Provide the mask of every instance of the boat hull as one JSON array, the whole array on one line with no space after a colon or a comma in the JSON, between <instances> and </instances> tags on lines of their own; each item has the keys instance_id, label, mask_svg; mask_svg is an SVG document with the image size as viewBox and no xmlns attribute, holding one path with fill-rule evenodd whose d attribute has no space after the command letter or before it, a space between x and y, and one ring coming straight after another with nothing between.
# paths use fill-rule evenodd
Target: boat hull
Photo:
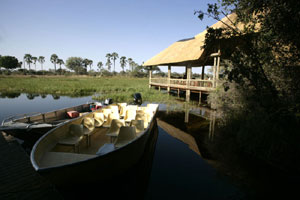
<instances>
[{"instance_id":1,"label":"boat hull","mask_svg":"<svg viewBox=\"0 0 300 200\"><path fill-rule=\"evenodd\" d=\"M69 186L69 185L86 183L91 182L99 182L103 181L110 180L125 172L137 163L139 162L143 155L149 139L157 129L156 114L155 114L150 124L143 134L130 143L124 146L104 155L99 156L95 155L95 157L82 161L70 164L55 167L43 168L39 168L34 165L36 171L56 185L60 187ZM31 154L31 160L40 155ZM45 137L40 140L47 140L47 136L51 134L43 136ZM149 145L153 148L155 145Z\"/></svg>"}]
</instances>

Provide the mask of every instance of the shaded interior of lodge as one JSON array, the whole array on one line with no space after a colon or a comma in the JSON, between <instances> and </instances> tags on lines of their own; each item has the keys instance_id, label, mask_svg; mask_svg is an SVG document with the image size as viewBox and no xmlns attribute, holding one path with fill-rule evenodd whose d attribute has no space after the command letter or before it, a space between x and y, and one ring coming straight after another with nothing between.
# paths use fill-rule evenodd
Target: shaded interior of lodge
<instances>
[{"instance_id":1,"label":"shaded interior of lodge","mask_svg":"<svg viewBox=\"0 0 300 200\"><path fill-rule=\"evenodd\" d=\"M149 128L158 106L157 104L148 104L144 108L143 106L139 107L136 105L128 105L125 103L121 103L114 105L110 105L94 112L80 113L81 117L76 118L72 121L50 131L45 135L46 139L41 138L37 143L39 145L33 149L35 162L39 168L46 168L60 166L82 161L109 153L128 144L142 136Z\"/></svg>"},{"instance_id":2,"label":"shaded interior of lodge","mask_svg":"<svg viewBox=\"0 0 300 200\"><path fill-rule=\"evenodd\" d=\"M220 40L213 46L204 48L206 32L208 31L206 30L192 38L177 41L167 48L144 63L144 66L149 67L149 89L152 86L160 88L166 88L169 92L172 90L177 90L178 95L180 91L186 91L186 101L190 101L190 96L191 92L195 93L199 93L199 101L201 101L201 93L208 94L216 89L220 75L221 56L225 58L230 49L237 45L238 41L232 39ZM228 26L237 28L243 30L244 25L240 23L234 24L237 17L235 13L232 13L210 27L214 29L225 28ZM153 78L152 70L153 66L168 66L168 77L166 78L161 77L157 78ZM171 71L172 67L185 67L185 76L180 79L171 77ZM201 79L192 79L192 67L202 67ZM205 77L205 66L212 66L212 81Z\"/></svg>"}]
</instances>

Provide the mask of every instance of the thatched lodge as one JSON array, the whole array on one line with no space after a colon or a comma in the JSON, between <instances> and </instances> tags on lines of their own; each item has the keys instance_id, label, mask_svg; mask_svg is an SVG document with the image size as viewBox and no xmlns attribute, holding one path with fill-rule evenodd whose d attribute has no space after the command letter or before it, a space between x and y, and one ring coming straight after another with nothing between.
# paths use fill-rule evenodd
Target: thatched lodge
<instances>
[{"instance_id":1,"label":"thatched lodge","mask_svg":"<svg viewBox=\"0 0 300 200\"><path fill-rule=\"evenodd\" d=\"M220 59L222 54L226 49L227 44L220 41L218 45L208 48L203 48L207 31L206 30L191 38L180 40L174 43L164 50L145 62L144 65L149 67L149 87L154 86L159 88L167 88L168 91L173 90L182 91L186 91L186 101L189 101L191 92L198 93L201 101L201 93L208 93L215 90L219 79L220 69ZM215 29L220 28L224 28L229 26L234 27L233 24L236 19L236 14L230 14L210 27ZM152 73L152 66L168 66L168 77L166 78L161 77L157 78L153 78ZM180 79L171 78L171 72L172 66L181 67L185 67L185 76ZM192 79L192 67L202 67L201 79ZM205 66L213 66L213 71L212 80L205 80L204 71L205 73ZM238 24L237 29L243 25Z\"/></svg>"}]
</instances>

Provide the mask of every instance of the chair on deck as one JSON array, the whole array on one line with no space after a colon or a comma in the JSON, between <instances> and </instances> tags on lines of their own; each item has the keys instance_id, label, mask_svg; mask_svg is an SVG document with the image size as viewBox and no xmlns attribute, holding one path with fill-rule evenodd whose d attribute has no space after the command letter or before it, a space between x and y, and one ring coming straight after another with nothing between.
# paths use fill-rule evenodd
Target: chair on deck
<instances>
[{"instance_id":1,"label":"chair on deck","mask_svg":"<svg viewBox=\"0 0 300 200\"><path fill-rule=\"evenodd\" d=\"M83 131L84 137L85 135L87 139L86 144L87 142L87 147L91 145L90 137L93 132L93 131L95 127L95 122L94 118L89 117L85 117L84 119L83 117L82 123L83 127Z\"/></svg>"},{"instance_id":2,"label":"chair on deck","mask_svg":"<svg viewBox=\"0 0 300 200\"><path fill-rule=\"evenodd\" d=\"M132 120L130 126L135 127L136 129L136 135L139 136L140 136L142 132L143 132L145 128L144 127L144 120Z\"/></svg>"},{"instance_id":3,"label":"chair on deck","mask_svg":"<svg viewBox=\"0 0 300 200\"><path fill-rule=\"evenodd\" d=\"M104 114L99 112L96 112L94 113L95 127L100 127L104 124L105 120L104 118Z\"/></svg>"},{"instance_id":4,"label":"chair on deck","mask_svg":"<svg viewBox=\"0 0 300 200\"><path fill-rule=\"evenodd\" d=\"M136 114L136 110L132 109L128 109L127 111L126 109L126 113L124 118L125 122L132 122L130 121L135 120Z\"/></svg>"},{"instance_id":5,"label":"chair on deck","mask_svg":"<svg viewBox=\"0 0 300 200\"><path fill-rule=\"evenodd\" d=\"M83 129L83 125L73 124L71 124L67 133L66 136L58 141L58 144L63 145L75 146L74 147L74 152L76 152L76 148L78 145L77 151L79 154L79 142L83 139L84 133Z\"/></svg>"},{"instance_id":6,"label":"chair on deck","mask_svg":"<svg viewBox=\"0 0 300 200\"><path fill-rule=\"evenodd\" d=\"M117 114L119 114L119 109L117 105L111 105L107 107L110 109L111 109L112 113Z\"/></svg>"},{"instance_id":7,"label":"chair on deck","mask_svg":"<svg viewBox=\"0 0 300 200\"><path fill-rule=\"evenodd\" d=\"M108 117L109 114L112 113L112 110L108 108L105 108L100 111L104 114L104 120L106 121Z\"/></svg>"},{"instance_id":8,"label":"chair on deck","mask_svg":"<svg viewBox=\"0 0 300 200\"><path fill-rule=\"evenodd\" d=\"M148 119L148 114L143 112L138 112L136 115L135 120L143 120L144 124L144 128L147 128L148 126L148 122L149 124Z\"/></svg>"},{"instance_id":9,"label":"chair on deck","mask_svg":"<svg viewBox=\"0 0 300 200\"><path fill-rule=\"evenodd\" d=\"M111 144L113 141L113 139L117 137L119 133L121 127L124 126L125 126L125 121L121 119L113 119L111 123L111 125L107 133L105 134L108 136L110 136L111 140Z\"/></svg>"},{"instance_id":10,"label":"chair on deck","mask_svg":"<svg viewBox=\"0 0 300 200\"><path fill-rule=\"evenodd\" d=\"M127 144L132 141L136 138L136 128L131 126L122 126L120 129L119 134L116 141L114 145L117 148L119 148Z\"/></svg>"},{"instance_id":11,"label":"chair on deck","mask_svg":"<svg viewBox=\"0 0 300 200\"><path fill-rule=\"evenodd\" d=\"M118 103L119 108L120 112L120 116L123 117L124 117L126 113L126 109L127 103Z\"/></svg>"},{"instance_id":12,"label":"chair on deck","mask_svg":"<svg viewBox=\"0 0 300 200\"><path fill-rule=\"evenodd\" d=\"M106 121L103 125L103 127L110 127L111 125L112 120L115 119L119 119L120 117L118 113L110 113L108 116L107 120Z\"/></svg>"}]
</instances>

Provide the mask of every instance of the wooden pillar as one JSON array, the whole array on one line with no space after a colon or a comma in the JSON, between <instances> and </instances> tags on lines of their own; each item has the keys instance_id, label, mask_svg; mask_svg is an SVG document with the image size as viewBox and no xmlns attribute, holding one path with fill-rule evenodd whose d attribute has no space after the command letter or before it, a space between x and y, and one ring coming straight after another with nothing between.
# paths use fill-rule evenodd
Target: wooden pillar
<instances>
[{"instance_id":1,"label":"wooden pillar","mask_svg":"<svg viewBox=\"0 0 300 200\"><path fill-rule=\"evenodd\" d=\"M202 70L201 79L204 80L205 76L204 78L205 72L205 66L203 64Z\"/></svg>"},{"instance_id":2,"label":"wooden pillar","mask_svg":"<svg viewBox=\"0 0 300 200\"><path fill-rule=\"evenodd\" d=\"M190 86L191 72L191 66L190 64L186 66L187 77L186 84L186 101L189 102L190 100Z\"/></svg>"},{"instance_id":3,"label":"wooden pillar","mask_svg":"<svg viewBox=\"0 0 300 200\"><path fill-rule=\"evenodd\" d=\"M170 86L171 72L171 67L169 64L168 69L168 85L167 90L169 94L170 91Z\"/></svg>"},{"instance_id":4,"label":"wooden pillar","mask_svg":"<svg viewBox=\"0 0 300 200\"><path fill-rule=\"evenodd\" d=\"M201 101L202 95L201 90L199 93L199 105L201 105Z\"/></svg>"},{"instance_id":5,"label":"wooden pillar","mask_svg":"<svg viewBox=\"0 0 300 200\"><path fill-rule=\"evenodd\" d=\"M216 66L216 87L219 80L220 65L220 48L218 51L217 63Z\"/></svg>"},{"instance_id":6,"label":"wooden pillar","mask_svg":"<svg viewBox=\"0 0 300 200\"><path fill-rule=\"evenodd\" d=\"M213 87L217 86L216 85L215 83L216 79L216 69L217 57L214 57L214 61L213 70Z\"/></svg>"},{"instance_id":7,"label":"wooden pillar","mask_svg":"<svg viewBox=\"0 0 300 200\"><path fill-rule=\"evenodd\" d=\"M152 66L148 67L150 68L149 73L149 88L151 88L151 84L152 74Z\"/></svg>"}]
</instances>

